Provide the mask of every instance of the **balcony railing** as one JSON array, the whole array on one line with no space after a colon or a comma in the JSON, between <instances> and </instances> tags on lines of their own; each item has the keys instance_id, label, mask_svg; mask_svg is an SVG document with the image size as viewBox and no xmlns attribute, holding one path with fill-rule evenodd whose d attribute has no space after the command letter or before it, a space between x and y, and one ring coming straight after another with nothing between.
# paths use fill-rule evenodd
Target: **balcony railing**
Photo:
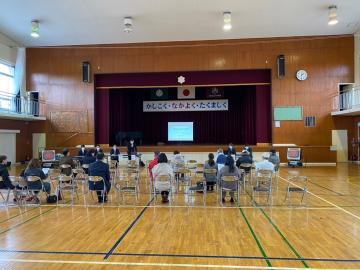
<instances>
[{"instance_id":1,"label":"balcony railing","mask_svg":"<svg viewBox=\"0 0 360 270\"><path fill-rule=\"evenodd\" d=\"M26 96L18 96L9 94L4 92L0 92L0 113L16 114L30 116L43 116L44 114L45 104L39 101Z\"/></svg>"},{"instance_id":2,"label":"balcony railing","mask_svg":"<svg viewBox=\"0 0 360 270\"><path fill-rule=\"evenodd\" d=\"M340 111L354 109L359 108L360 110L360 86L354 86L356 87L352 87L350 90L340 93L339 95L334 97L333 102L333 110L336 111Z\"/></svg>"}]
</instances>

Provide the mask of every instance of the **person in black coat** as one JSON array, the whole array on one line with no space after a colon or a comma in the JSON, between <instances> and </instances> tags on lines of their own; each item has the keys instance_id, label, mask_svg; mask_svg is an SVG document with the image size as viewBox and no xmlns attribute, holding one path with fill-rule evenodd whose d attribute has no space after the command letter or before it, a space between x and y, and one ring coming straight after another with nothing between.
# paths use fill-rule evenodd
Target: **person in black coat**
<instances>
[{"instance_id":1,"label":"person in black coat","mask_svg":"<svg viewBox=\"0 0 360 270\"><path fill-rule=\"evenodd\" d=\"M136 145L134 141L134 139L130 139L130 141L127 146L128 161L129 160L131 160L131 155L136 155L137 153L137 149Z\"/></svg>"},{"instance_id":2,"label":"person in black coat","mask_svg":"<svg viewBox=\"0 0 360 270\"><path fill-rule=\"evenodd\" d=\"M252 164L253 160L252 162L252 157L251 157L249 152L245 150L243 150L240 155L237 161L236 162L236 166L239 167L240 167L240 164L246 164L244 163L251 164Z\"/></svg>"},{"instance_id":3,"label":"person in black coat","mask_svg":"<svg viewBox=\"0 0 360 270\"><path fill-rule=\"evenodd\" d=\"M228 155L236 155L236 151L232 143L230 143L228 147L227 154Z\"/></svg>"},{"instance_id":4,"label":"person in black coat","mask_svg":"<svg viewBox=\"0 0 360 270\"><path fill-rule=\"evenodd\" d=\"M103 199L102 194L100 191L97 191L97 194L99 203L106 202L107 200L107 193L109 193L111 187L109 165L105 163L102 161L104 157L104 153L101 152L97 154L95 162L90 164L89 167L88 172L89 170L89 176L99 176L103 178L104 180L106 192ZM101 190L104 189L103 182L99 182L93 183L94 182L89 182L89 189L92 190L96 189L97 190Z\"/></svg>"},{"instance_id":5,"label":"person in black coat","mask_svg":"<svg viewBox=\"0 0 360 270\"><path fill-rule=\"evenodd\" d=\"M95 155L96 157L98 153L103 152L103 151L100 146L99 143L97 146L96 144Z\"/></svg>"},{"instance_id":6,"label":"person in black coat","mask_svg":"<svg viewBox=\"0 0 360 270\"><path fill-rule=\"evenodd\" d=\"M1 155L0 158L0 178L1 176L3 181L0 181L0 189L15 189L15 187L11 182L7 168L7 156L3 155Z\"/></svg>"},{"instance_id":7,"label":"person in black coat","mask_svg":"<svg viewBox=\"0 0 360 270\"><path fill-rule=\"evenodd\" d=\"M86 156L87 152L88 152L86 148L85 149L85 145L81 145L81 147L78 153L78 156Z\"/></svg>"},{"instance_id":8,"label":"person in black coat","mask_svg":"<svg viewBox=\"0 0 360 270\"><path fill-rule=\"evenodd\" d=\"M111 160L115 160L117 161L119 157L120 153L119 149L117 147L115 143L113 146L113 147L110 152L111 158Z\"/></svg>"}]
</instances>

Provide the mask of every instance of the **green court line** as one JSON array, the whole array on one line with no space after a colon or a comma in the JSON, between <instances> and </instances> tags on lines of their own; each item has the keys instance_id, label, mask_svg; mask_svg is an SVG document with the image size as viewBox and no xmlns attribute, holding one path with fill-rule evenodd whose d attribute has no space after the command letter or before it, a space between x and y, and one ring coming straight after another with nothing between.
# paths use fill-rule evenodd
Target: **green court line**
<instances>
[{"instance_id":1,"label":"green court line","mask_svg":"<svg viewBox=\"0 0 360 270\"><path fill-rule=\"evenodd\" d=\"M242 209L242 208L239 207L239 209L250 231L260 251L266 262L269 267L273 266L272 265L270 261L269 259L268 261L268 257L265 252L263 248L254 231L251 226Z\"/></svg>"},{"instance_id":2,"label":"green court line","mask_svg":"<svg viewBox=\"0 0 360 270\"><path fill-rule=\"evenodd\" d=\"M263 214L269 222L281 237L283 240L294 254L297 258L302 259L302 257L290 243L287 239L281 232L280 230L276 225L266 213L256 202L250 194L246 191L247 195L251 198L254 203L256 207L258 207ZM301 261L305 268L309 268L309 265L303 260L301 260Z\"/></svg>"},{"instance_id":3,"label":"green court line","mask_svg":"<svg viewBox=\"0 0 360 270\"><path fill-rule=\"evenodd\" d=\"M295 254L297 258L302 259L302 257L290 243L273 221L271 219L261 207L259 207L260 210L264 215L269 222L274 228L278 233L286 244L287 244L291 251ZM306 260L301 260L301 261L305 268L309 268L309 265L304 261ZM255 204L257 203L254 200Z\"/></svg>"}]
</instances>

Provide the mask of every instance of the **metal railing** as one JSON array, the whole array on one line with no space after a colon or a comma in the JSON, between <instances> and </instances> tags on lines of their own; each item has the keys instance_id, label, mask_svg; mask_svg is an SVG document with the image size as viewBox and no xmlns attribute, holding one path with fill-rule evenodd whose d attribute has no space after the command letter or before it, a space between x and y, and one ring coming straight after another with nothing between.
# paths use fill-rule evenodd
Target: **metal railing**
<instances>
[{"instance_id":1,"label":"metal railing","mask_svg":"<svg viewBox=\"0 0 360 270\"><path fill-rule=\"evenodd\" d=\"M360 108L360 86L355 86L350 89L350 90L343 92L333 98L333 110L341 110L339 111Z\"/></svg>"},{"instance_id":2,"label":"metal railing","mask_svg":"<svg viewBox=\"0 0 360 270\"><path fill-rule=\"evenodd\" d=\"M37 100L31 98L27 96L20 96L9 94L5 92L0 92L0 113L6 113L23 115L32 116L40 116L44 115L45 104Z\"/></svg>"}]
</instances>

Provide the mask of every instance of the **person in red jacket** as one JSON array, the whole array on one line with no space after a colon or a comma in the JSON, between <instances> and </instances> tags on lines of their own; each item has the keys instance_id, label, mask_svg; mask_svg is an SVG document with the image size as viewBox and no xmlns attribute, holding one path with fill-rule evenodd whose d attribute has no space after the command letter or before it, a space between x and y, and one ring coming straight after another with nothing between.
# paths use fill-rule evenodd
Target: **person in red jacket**
<instances>
[{"instance_id":1,"label":"person in red jacket","mask_svg":"<svg viewBox=\"0 0 360 270\"><path fill-rule=\"evenodd\" d=\"M148 167L150 178L153 182L153 178L152 171L153 167L158 164L158 157L160 153L159 151L155 151L154 154L154 159L149 162Z\"/></svg>"}]
</instances>

